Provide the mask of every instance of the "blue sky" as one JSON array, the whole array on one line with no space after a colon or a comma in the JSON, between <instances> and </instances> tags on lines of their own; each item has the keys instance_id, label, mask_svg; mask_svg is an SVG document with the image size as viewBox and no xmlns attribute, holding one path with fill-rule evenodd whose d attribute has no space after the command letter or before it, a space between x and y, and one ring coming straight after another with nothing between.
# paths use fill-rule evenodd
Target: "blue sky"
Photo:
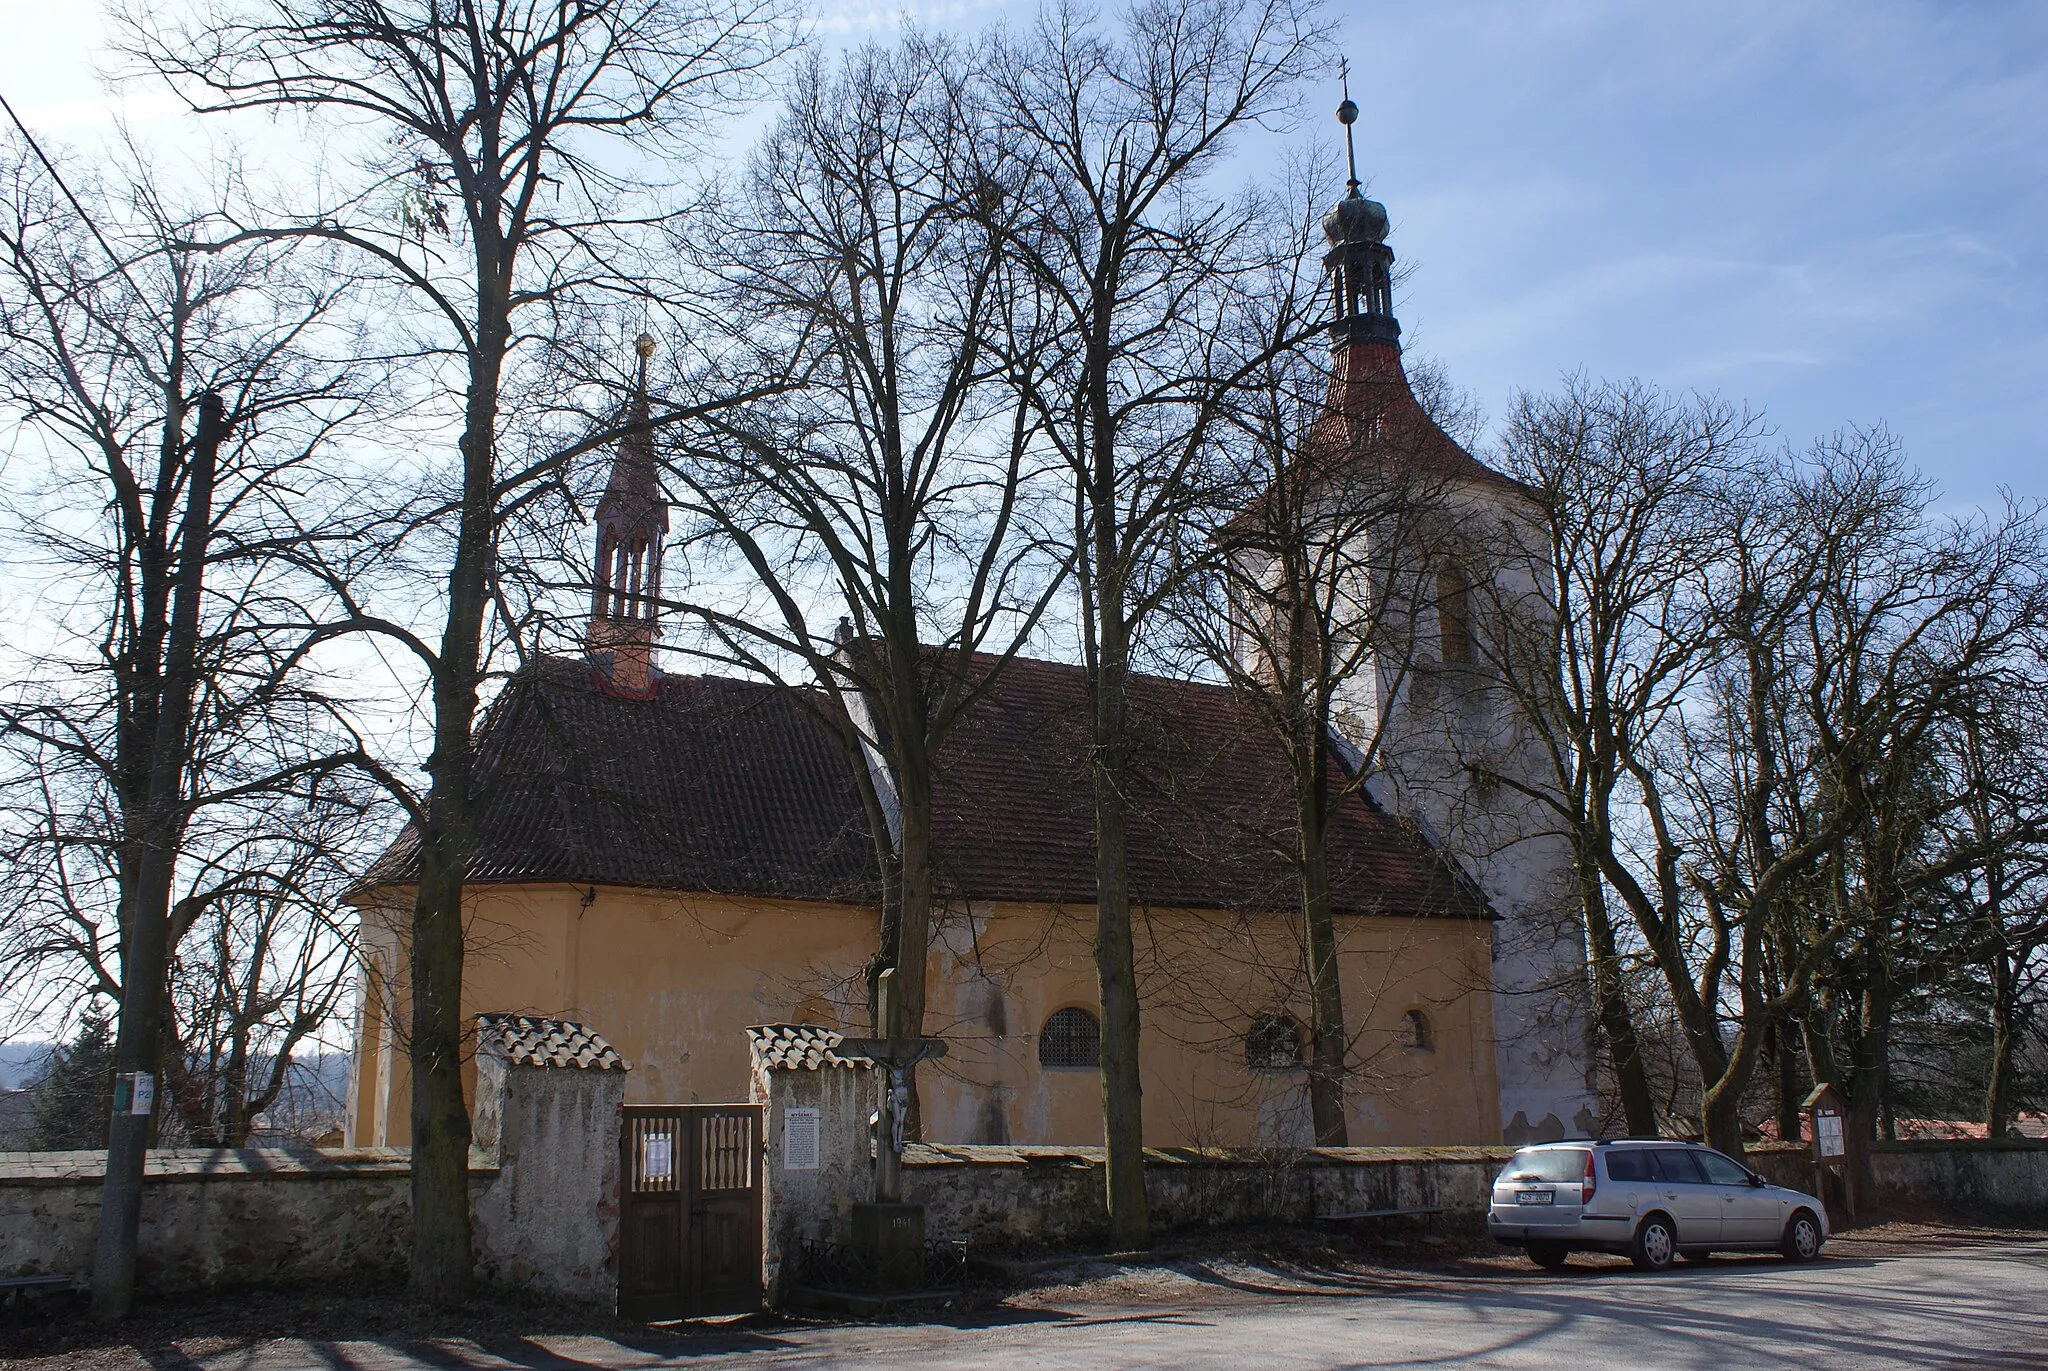
<instances>
[{"instance_id":1,"label":"blue sky","mask_svg":"<svg viewBox=\"0 0 2048 1371\"><path fill-rule=\"evenodd\" d=\"M1498 417L1516 388L1548 386L1569 369L1713 391L1760 406L1793 443L1846 423L1887 422L1957 504L1991 500L2000 486L2048 498L2048 4L2040 0L1711 0L1448 0L1427 4L1345 0L1333 6L1360 100L1360 168L1393 217L1392 245L1412 270L1398 305L1410 345L1437 358ZM87 146L105 126L107 103L91 72L100 23L93 5L1 0L0 92L53 137ZM900 8L827 0L818 30L829 42L887 34ZM920 9L927 27L968 27L1025 9L966 2ZM172 106L154 92L127 96L130 113L162 136ZM1336 140L1335 87L1293 137Z\"/></svg>"},{"instance_id":2,"label":"blue sky","mask_svg":"<svg viewBox=\"0 0 2048 1371\"><path fill-rule=\"evenodd\" d=\"M1717 392L1762 406L1789 442L1849 423L1887 422L1954 501L1976 504L2006 485L2023 495L2048 495L2048 3L1857 1L1853 3L1509 3L1401 5L1351 0L1342 20L1361 108L1360 168L1391 212L1394 249L1413 269L1399 307L1410 344L1436 356L1498 416L1516 387L1543 387L1571 368Z\"/></svg>"}]
</instances>

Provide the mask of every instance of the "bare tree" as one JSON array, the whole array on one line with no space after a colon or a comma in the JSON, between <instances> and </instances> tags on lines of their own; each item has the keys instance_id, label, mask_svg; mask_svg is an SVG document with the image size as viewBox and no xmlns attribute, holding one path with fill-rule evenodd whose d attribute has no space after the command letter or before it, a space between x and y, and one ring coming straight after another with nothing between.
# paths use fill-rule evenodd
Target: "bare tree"
<instances>
[{"instance_id":1,"label":"bare tree","mask_svg":"<svg viewBox=\"0 0 2048 1371\"><path fill-rule=\"evenodd\" d=\"M1029 333L1004 254L1003 220L1015 203L1003 192L1000 149L978 136L973 53L911 33L895 48L864 47L832 71L818 58L799 76L786 115L753 156L743 199L717 220L708 257L730 285L730 316L751 347L801 358L809 385L752 413L682 432L672 483L699 583L678 605L708 634L712 654L770 675L790 665L819 685L854 760L875 837L883 898L882 940L869 977L894 966L902 1021L874 1026L882 1036L919 1036L924 1026L926 965L939 893L933 844L934 759L955 722L1035 629L1062 580L1030 520L1039 457L1034 415L1017 401L1012 370L1033 365L1029 347L1006 354L987 345L990 335ZM732 603L713 602L712 591L738 583L752 589ZM740 575L727 579L712 569L730 562Z\"/></svg>"},{"instance_id":2,"label":"bare tree","mask_svg":"<svg viewBox=\"0 0 2048 1371\"><path fill-rule=\"evenodd\" d=\"M358 414L345 369L321 360L318 343L347 280L281 245L253 245L222 255L194 252L186 240L220 222L219 204L192 213L173 208L133 150L125 184L72 183L26 132L7 149L0 266L0 402L18 415L48 461L48 483L25 491L8 511L24 565L45 575L45 615L60 628L56 646L34 653L37 671L1 705L15 801L9 839L20 901L5 946L15 969L39 977L45 1000L70 988L120 999L117 1069L131 1084L163 1070L168 964L179 934L173 903L199 815L260 810L287 791L316 804L319 785L354 753L315 682L290 667L307 630L288 553L311 522L333 432ZM131 1289L143 1159L154 1117L117 1096L103 1201L95 1306L105 1316L124 1314Z\"/></svg>"},{"instance_id":3,"label":"bare tree","mask_svg":"<svg viewBox=\"0 0 2048 1371\"><path fill-rule=\"evenodd\" d=\"M1050 335L1040 345L1042 372L1029 378L1023 394L1070 476L1096 822L1096 958L1102 1017L1101 1064L1109 1228L1118 1244L1142 1246L1150 1233L1143 1179L1139 1019L1128 871L1128 682L1140 625L1159 603L1171 525L1187 513L1223 402L1249 372L1248 360L1229 351L1235 330L1216 327L1235 285L1268 263L1260 206L1218 197L1203 184L1239 133L1286 115L1299 84L1320 62L1325 36L1304 0L1138 0L1106 26L1092 10L1066 0L1043 11L1028 31L999 40L986 96L995 125L1030 172L1016 190L1028 203L1027 228L1006 240L1045 301Z\"/></svg>"},{"instance_id":4,"label":"bare tree","mask_svg":"<svg viewBox=\"0 0 2048 1371\"><path fill-rule=\"evenodd\" d=\"M1675 1001L1702 1083L1702 1126L1715 1146L1741 1148L1739 1105L1772 1024L1805 1002L1815 976L1853 939L1882 939L1903 915L1910 886L1935 879L1964 853L1909 873L1926 812L1911 793L1941 729L2011 665L2013 648L2038 630L2039 590L2030 584L2039 521L2028 514L1987 521L1937 521L1930 516L1928 490L1883 431L1852 431L1815 445L1805 459L1762 464L1726 495L1708 599L1715 625L1714 665L1666 763L1681 777L1689 811L1676 839L1688 846L1684 876L1695 900L1694 959L1675 961L1671 949L1654 949ZM1859 1012L1872 1028L1862 1061L1864 1087L1850 1091L1857 1127L1871 1130L1891 1009L1880 979L1864 984ZM1823 1036L1808 1033L1816 1080L1838 1074ZM1775 938L1779 987L1765 983L1766 943Z\"/></svg>"},{"instance_id":5,"label":"bare tree","mask_svg":"<svg viewBox=\"0 0 2048 1371\"><path fill-rule=\"evenodd\" d=\"M470 1127L461 1083L464 867L473 842L475 780L472 742L498 575L500 534L536 492L554 487L568 458L619 436L616 430L502 460L522 407L545 413L546 378L536 368L604 298L640 299L645 246L633 236L666 216L657 188L618 168L637 159L687 152L688 135L779 49L781 11L774 0L631 0L616 4L479 4L472 0L209 0L177 20L138 2L119 11L126 50L200 110L299 110L333 128L373 126L384 143L366 156L361 188L282 227L256 225L247 238L317 238L345 246L383 276L393 317L415 331L417 352L460 432L445 496L424 527L449 532L438 629L420 629L358 605L337 630L375 632L407 652L430 686L432 746L424 795L383 769L420 833L421 871L410 927L413 1201L412 1288L430 1300L460 1300L472 1282L467 1173ZM386 197L403 192L399 215L384 213Z\"/></svg>"},{"instance_id":6,"label":"bare tree","mask_svg":"<svg viewBox=\"0 0 2048 1371\"><path fill-rule=\"evenodd\" d=\"M1533 794L1573 847L1579 909L1584 920L1597 1021L1614 1069L1629 1133L1655 1137L1660 1113L1638 1039L1627 983L1627 948L1643 944L1680 958L1687 943L1687 894L1671 843L1670 791L1655 750L1706 667L1713 630L1702 591L1712 550L1707 522L1722 483L1745 461L1761 427L1755 416L1710 399L1673 398L1639 382L1596 384L1573 376L1553 395L1518 395L1508 419L1501 453L1504 470L1528 486L1539 514L1533 557L1546 573L1552 602L1541 615L1498 611L1490 617L1513 630L1497 637L1497 680L1529 721L1546 765ZM1610 902L1618 902L1638 936L1625 938Z\"/></svg>"},{"instance_id":7,"label":"bare tree","mask_svg":"<svg viewBox=\"0 0 2048 1371\"><path fill-rule=\"evenodd\" d=\"M1328 851L1330 823L1378 766L1391 716L1384 703L1400 692L1413 658L1417 607L1429 591L1430 544L1444 536L1444 478L1424 459L1433 421L1395 386L1346 388L1318 351L1289 344L1319 323L1320 293L1308 287L1309 273L1297 269L1277 279L1245 319L1261 333L1244 351L1268 358L1252 372L1216 438L1231 467L1221 524L1182 548L1171 606L1205 662L1222 673L1287 759L1295 822L1284 854L1296 871L1302 921L1302 968L1310 996L1310 1106L1316 1144L1341 1147L1347 1140L1344 1099L1353 1039L1346 1025ZM1316 235L1311 227L1295 241L1295 262L1307 260Z\"/></svg>"},{"instance_id":8,"label":"bare tree","mask_svg":"<svg viewBox=\"0 0 2048 1371\"><path fill-rule=\"evenodd\" d=\"M2018 1110L2018 1069L2026 1008L2048 980L2048 834L2044 834L2043 802L2048 789L2048 709L2037 673L2028 686L1976 711L1959 731L1956 761L1962 801L1958 818L1967 825L1968 838L1985 853L1980 864L1960 874L1955 886L1970 933L1970 961L1981 967L1987 993L1990 1042L1984 1085L1984 1109L1988 1137L2005 1137Z\"/></svg>"}]
</instances>

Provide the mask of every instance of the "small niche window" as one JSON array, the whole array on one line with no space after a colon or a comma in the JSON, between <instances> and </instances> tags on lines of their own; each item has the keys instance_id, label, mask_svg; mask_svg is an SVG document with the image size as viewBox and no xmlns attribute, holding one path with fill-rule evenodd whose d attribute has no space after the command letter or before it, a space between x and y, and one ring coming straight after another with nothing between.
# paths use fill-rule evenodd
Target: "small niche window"
<instances>
[{"instance_id":1,"label":"small niche window","mask_svg":"<svg viewBox=\"0 0 2048 1371\"><path fill-rule=\"evenodd\" d=\"M1085 1009L1070 1007L1055 1011L1045 1022L1039 1036L1038 1059L1042 1067L1061 1069L1093 1069L1099 1066L1099 1026L1094 1016Z\"/></svg>"},{"instance_id":2,"label":"small niche window","mask_svg":"<svg viewBox=\"0 0 2048 1371\"><path fill-rule=\"evenodd\" d=\"M1421 1010L1410 1010L1405 1013L1402 1019L1399 1036L1401 1046L1409 1050L1426 1052L1432 1050L1434 1045L1431 1027L1427 1017Z\"/></svg>"},{"instance_id":3,"label":"small niche window","mask_svg":"<svg viewBox=\"0 0 2048 1371\"><path fill-rule=\"evenodd\" d=\"M1474 658L1474 642L1472 630L1470 587L1463 570L1454 563L1446 562L1439 567L1436 576L1436 606L1438 623L1440 660L1447 665L1468 665Z\"/></svg>"},{"instance_id":4,"label":"small niche window","mask_svg":"<svg viewBox=\"0 0 2048 1371\"><path fill-rule=\"evenodd\" d=\"M1282 1015L1264 1015L1255 1019L1245 1038L1245 1058L1247 1067L1256 1071L1281 1071L1299 1068L1303 1065L1303 1037L1298 1025L1291 1019Z\"/></svg>"}]
</instances>

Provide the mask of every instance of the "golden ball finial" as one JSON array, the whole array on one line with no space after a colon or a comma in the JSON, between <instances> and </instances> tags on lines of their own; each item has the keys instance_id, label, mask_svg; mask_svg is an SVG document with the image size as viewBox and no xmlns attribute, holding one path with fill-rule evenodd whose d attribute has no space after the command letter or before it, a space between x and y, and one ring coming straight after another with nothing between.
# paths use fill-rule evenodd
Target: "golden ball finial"
<instances>
[{"instance_id":1,"label":"golden ball finial","mask_svg":"<svg viewBox=\"0 0 2048 1371\"><path fill-rule=\"evenodd\" d=\"M656 339L650 334L644 332L637 336L635 343L636 353L642 358L649 358L656 347Z\"/></svg>"}]
</instances>

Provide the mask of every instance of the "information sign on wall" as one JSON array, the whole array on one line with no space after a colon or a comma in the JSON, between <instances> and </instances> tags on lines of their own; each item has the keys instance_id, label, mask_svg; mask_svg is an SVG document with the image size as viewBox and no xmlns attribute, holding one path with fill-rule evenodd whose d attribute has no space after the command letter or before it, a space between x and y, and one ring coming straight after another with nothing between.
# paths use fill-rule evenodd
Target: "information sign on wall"
<instances>
[{"instance_id":1,"label":"information sign on wall","mask_svg":"<svg viewBox=\"0 0 2048 1371\"><path fill-rule=\"evenodd\" d=\"M813 1107L786 1107L783 1111L784 1133L782 1153L782 1168L789 1171L817 1170L820 1164L820 1109Z\"/></svg>"}]
</instances>

